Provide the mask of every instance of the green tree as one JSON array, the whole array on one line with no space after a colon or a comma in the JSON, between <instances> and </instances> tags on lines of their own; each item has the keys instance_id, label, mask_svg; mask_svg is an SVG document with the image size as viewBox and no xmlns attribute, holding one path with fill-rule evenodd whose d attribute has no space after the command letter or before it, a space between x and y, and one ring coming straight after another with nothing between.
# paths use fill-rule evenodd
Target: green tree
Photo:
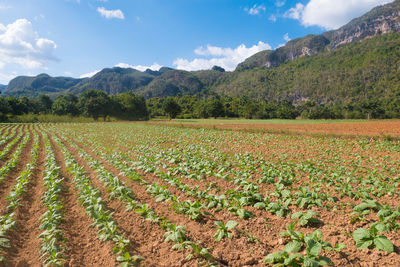
<instances>
[{"instance_id":1,"label":"green tree","mask_svg":"<svg viewBox=\"0 0 400 267\"><path fill-rule=\"evenodd\" d=\"M214 99L208 103L207 107L208 111L208 114L216 119L218 117L223 117L224 115L224 107L220 99Z\"/></svg>"},{"instance_id":2,"label":"green tree","mask_svg":"<svg viewBox=\"0 0 400 267\"><path fill-rule=\"evenodd\" d=\"M139 96L131 92L127 92L129 93L124 93L120 94L116 97L119 105L120 113L121 114L117 114L117 117L129 120L147 120L149 115L148 112L146 105L146 102L143 96Z\"/></svg>"},{"instance_id":3,"label":"green tree","mask_svg":"<svg viewBox=\"0 0 400 267\"><path fill-rule=\"evenodd\" d=\"M180 106L173 97L168 97L165 101L163 107L164 111L169 117L171 119L175 118L181 111L181 107Z\"/></svg>"},{"instance_id":4,"label":"green tree","mask_svg":"<svg viewBox=\"0 0 400 267\"><path fill-rule=\"evenodd\" d=\"M81 94L80 98L79 96L78 106L82 114L94 118L96 121L100 117L106 118L106 116L110 115L111 111L112 111L111 107L112 103L109 95L105 92L100 90L96 90L90 89Z\"/></svg>"},{"instance_id":5,"label":"green tree","mask_svg":"<svg viewBox=\"0 0 400 267\"><path fill-rule=\"evenodd\" d=\"M70 115L75 116L79 114L79 111L77 107L78 98L75 96L71 94L66 94L68 95L59 95L54 101L51 109L53 114L60 115Z\"/></svg>"},{"instance_id":6,"label":"green tree","mask_svg":"<svg viewBox=\"0 0 400 267\"><path fill-rule=\"evenodd\" d=\"M46 113L50 113L52 109L52 106L53 102L48 95L42 94L39 97L39 103L41 107L41 110L45 112Z\"/></svg>"}]
</instances>

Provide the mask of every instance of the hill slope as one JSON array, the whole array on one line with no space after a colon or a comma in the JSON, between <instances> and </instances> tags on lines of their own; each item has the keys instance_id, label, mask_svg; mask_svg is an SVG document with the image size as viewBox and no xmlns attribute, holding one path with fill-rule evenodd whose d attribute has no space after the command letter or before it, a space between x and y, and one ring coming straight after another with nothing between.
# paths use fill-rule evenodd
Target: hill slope
<instances>
[{"instance_id":1,"label":"hill slope","mask_svg":"<svg viewBox=\"0 0 400 267\"><path fill-rule=\"evenodd\" d=\"M286 45L273 51L269 50L260 52L247 59L236 68L237 72L257 67L276 67L291 60L301 57L313 55L325 50L332 50L344 45L360 41L382 34L388 33L392 31L396 32L400 32L400 0L397 0L392 3L385 5L376 7L364 15L351 21L347 24L336 30L327 32L320 35L309 35L305 37L289 41Z\"/></svg>"},{"instance_id":2,"label":"hill slope","mask_svg":"<svg viewBox=\"0 0 400 267\"><path fill-rule=\"evenodd\" d=\"M215 87L215 92L235 96L246 95L252 98L280 99L287 98L293 101L304 101L310 98L320 103L333 102L345 102L349 100L359 101L372 97L391 97L400 95L400 33L389 33L338 48L334 50L322 52L313 56L299 58L275 68L259 68L230 73L221 78L219 85Z\"/></svg>"},{"instance_id":3,"label":"hill slope","mask_svg":"<svg viewBox=\"0 0 400 267\"><path fill-rule=\"evenodd\" d=\"M52 77L46 74L41 74L34 77L24 76L20 76L12 79L4 91L4 95L9 96L23 96L36 97L41 94L56 95L65 91L74 86L85 79L76 79L68 77Z\"/></svg>"}]
</instances>

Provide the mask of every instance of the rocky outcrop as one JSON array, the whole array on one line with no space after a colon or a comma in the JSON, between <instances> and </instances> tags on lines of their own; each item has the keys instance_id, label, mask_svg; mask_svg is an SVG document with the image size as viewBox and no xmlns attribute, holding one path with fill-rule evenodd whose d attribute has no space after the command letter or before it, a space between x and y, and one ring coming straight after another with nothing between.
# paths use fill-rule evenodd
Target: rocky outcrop
<instances>
[{"instance_id":1,"label":"rocky outcrop","mask_svg":"<svg viewBox=\"0 0 400 267\"><path fill-rule=\"evenodd\" d=\"M256 67L267 67L267 68L279 66L281 64L299 57L310 56L315 54L325 49L326 45L329 44L329 40L325 36L321 35L308 35L308 36L289 41L286 45L277 49L273 51L269 50L262 51L258 53L247 59L243 63L239 64L236 70L241 71L246 69L250 69Z\"/></svg>"},{"instance_id":2,"label":"rocky outcrop","mask_svg":"<svg viewBox=\"0 0 400 267\"><path fill-rule=\"evenodd\" d=\"M380 34L384 34L393 31L400 32L400 0L397 0L389 4L377 7L373 9L362 17L354 19L349 23L337 30L327 32L320 35L310 35L290 41L284 46L272 51L268 50L262 51L247 59L236 68L237 72L257 67L268 67L266 68L277 67L286 62L300 57L311 56L326 49L331 50L343 45L373 37Z\"/></svg>"},{"instance_id":3,"label":"rocky outcrop","mask_svg":"<svg viewBox=\"0 0 400 267\"><path fill-rule=\"evenodd\" d=\"M334 49L340 46L354 42L363 40L380 34L384 34L392 31L396 32L400 32L400 1L395 1L393 3L375 8L365 15L359 18L353 20L349 23L335 31L325 33L324 35L330 38L330 43L327 49Z\"/></svg>"}]
</instances>

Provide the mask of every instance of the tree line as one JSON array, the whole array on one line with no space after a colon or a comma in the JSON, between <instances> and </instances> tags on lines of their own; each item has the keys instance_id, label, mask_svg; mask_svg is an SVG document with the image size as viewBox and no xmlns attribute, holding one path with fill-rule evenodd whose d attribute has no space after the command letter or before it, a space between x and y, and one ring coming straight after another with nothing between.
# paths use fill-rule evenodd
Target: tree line
<instances>
[{"instance_id":1,"label":"tree line","mask_svg":"<svg viewBox=\"0 0 400 267\"><path fill-rule=\"evenodd\" d=\"M309 119L379 119L400 118L400 97L389 99L371 99L361 102L337 103L320 104L311 100L300 103L294 103L286 99L280 100L252 99L246 96L238 97L222 96L210 91L204 92L194 95L145 99L144 97L130 92L113 95L109 95L105 92L100 90L87 90L78 97L72 94L64 94L57 96L53 101L48 95L42 95L37 99L22 97L0 97L0 122L12 121L12 116L26 114L47 114L91 117L95 120L111 117L121 120L146 120L157 117L180 118L188 119L193 118L235 118L258 119L294 119L298 118Z\"/></svg>"},{"instance_id":2,"label":"tree line","mask_svg":"<svg viewBox=\"0 0 400 267\"><path fill-rule=\"evenodd\" d=\"M309 119L381 119L400 118L400 98L384 99L376 99L372 98L364 101L358 101L342 103L340 102L333 102L325 104L321 104L311 100L304 101L301 103L295 103L286 99L278 100L269 100L265 99L257 100L244 96L240 97L222 96L209 92L208 95L200 94L161 98L151 98L147 100L147 107L151 118L152 117L168 116L170 118L182 118L186 119L195 118L216 118L221 117L255 119L294 119L298 118Z\"/></svg>"},{"instance_id":3,"label":"tree line","mask_svg":"<svg viewBox=\"0 0 400 267\"><path fill-rule=\"evenodd\" d=\"M147 120L149 116L144 97L135 94L130 92L120 94L115 96L109 95L105 92L100 90L87 90L78 97L72 94L63 94L58 96L53 100L48 96L43 94L37 99L22 97L0 97L0 122L12 121L12 116L27 114L48 114L92 117L95 121L102 117L105 121L107 117L114 117L121 120Z\"/></svg>"}]
</instances>

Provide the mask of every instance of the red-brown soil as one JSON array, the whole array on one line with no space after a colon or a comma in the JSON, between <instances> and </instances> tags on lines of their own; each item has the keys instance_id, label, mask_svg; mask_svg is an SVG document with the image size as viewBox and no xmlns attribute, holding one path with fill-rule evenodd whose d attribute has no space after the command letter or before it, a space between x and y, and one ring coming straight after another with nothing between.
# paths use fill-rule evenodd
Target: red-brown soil
<instances>
[{"instance_id":1,"label":"red-brown soil","mask_svg":"<svg viewBox=\"0 0 400 267\"><path fill-rule=\"evenodd\" d=\"M61 227L66 239L66 245L68 248L66 255L68 260L67 265L70 266L118 266L116 258L112 253L112 244L109 242L103 242L97 238L97 234L96 229L90 226L93 222L85 213L84 208L78 204L78 196L73 184L72 177L67 173L64 158L59 148L51 138L50 138L56 157L57 162L61 168L61 172L64 179L63 185L65 189L62 197L62 201L65 207L64 212L65 221Z\"/></svg>"},{"instance_id":2,"label":"red-brown soil","mask_svg":"<svg viewBox=\"0 0 400 267\"><path fill-rule=\"evenodd\" d=\"M168 122L151 122L148 124L161 125L169 125L182 127L207 128L242 130L246 130L263 131L275 133L287 133L318 134L357 136L383 137L387 136L400 137L400 120L389 120L385 121L381 120L382 121L353 122L341 122L337 123L333 122L325 123L300 123L296 124L284 123L248 123L238 124L226 122L227 123L217 123L213 124L211 123L203 124L189 123L191 124Z\"/></svg>"},{"instance_id":3,"label":"red-brown soil","mask_svg":"<svg viewBox=\"0 0 400 267\"><path fill-rule=\"evenodd\" d=\"M39 236L41 232L40 228L40 217L45 211L45 209L41 203L41 197L44 193L43 178L45 155L43 140L41 137L40 144L39 157L37 163L37 168L34 170L30 179L29 189L27 193L22 199L21 206L17 209L16 214L17 228L11 233L12 239L11 244L12 246L5 257L10 260L8 263L13 266L39 266L43 264L41 259L39 250L41 246Z\"/></svg>"},{"instance_id":4,"label":"red-brown soil","mask_svg":"<svg viewBox=\"0 0 400 267\"><path fill-rule=\"evenodd\" d=\"M184 260L191 250L172 250L173 243L164 242L164 230L156 223L145 220L135 211L126 211L124 202L109 198L110 194L105 185L98 178L97 173L78 152L75 145L100 162L106 169L132 189L138 202L148 204L157 214L176 224L185 226L189 239L208 249L220 266L264 266L263 260L267 254L281 250L289 240L280 236L287 224L293 221L290 217L281 218L270 212L250 207L244 207L256 216L244 221L224 208L220 211L204 208L209 214L198 222L192 220L186 215L177 213L172 206L172 202L158 202L146 189L146 185L133 181L121 174L118 168L96 153L98 149L111 154L114 150L125 153L133 162L140 154L138 145L154 146L151 134L161 151L172 147L178 151L186 149L191 143L206 147L201 159L219 162L220 158L210 152L216 150L226 154L226 160L232 164L226 173L232 175L237 171L246 171L249 165L257 167L248 171L252 176L249 180L258 185L260 194L267 196L275 189L273 184L260 184L257 180L262 174L262 168L250 161L246 164L234 158L240 152L242 156L247 153L272 164L278 169L286 162L290 162L293 166L313 164L314 168L296 169L294 185L288 187L293 193L298 192L300 186L313 186L324 179L335 179L335 172L340 171L344 174L364 180L374 174L380 181L395 180L400 172L400 154L395 145L375 139L342 138L338 135L400 136L400 121L377 122L297 125L273 124L276 129L255 125L230 125L231 129L253 129L263 131L287 131L299 133L299 135L250 133L239 131L210 131L210 139L201 139L207 133L191 131L180 137L176 127L159 133L150 131L151 125L140 129L142 136L137 136L134 123L129 127L110 131L112 125L118 128L118 124L99 124L38 126L39 130L50 134L50 140L64 179L64 190L61 197L64 206L63 213L65 220L61 226L68 249L65 253L67 257L66 266L119 266L112 252L113 242L102 242L97 237L97 229L90 227L93 221L78 203L78 195L71 176L67 170L61 149L52 137L58 137L84 169L94 188L99 189L106 207L113 212L113 219L118 225L118 229L133 243L130 253L144 257L143 266L199 266L200 259ZM323 223L305 227L297 226L296 230L309 234L318 229L323 232L324 239L332 244L343 243L347 246L340 252L323 252L322 255L327 256L338 266L400 266L400 238L399 231L384 233L396 247L392 254L374 249L358 250L351 235L357 228L366 228L371 223L378 220L375 212L365 216L365 220L351 223L353 206L361 203L360 199L339 196L334 187L322 182L321 191L340 198L336 204L325 200L323 207L309 208L318 212ZM42 135L38 165L32 177L28 193L23 197L22 205L17 211L17 227L10 233L12 248L6 251L5 255L11 266L41 266L39 233L40 216L46 211L39 201L44 192L43 177L45 154ZM221 194L238 186L234 183L212 175L205 175L202 181L192 180L176 173L180 181L192 187L200 185L199 190L204 191L209 183L214 183L218 189L209 192L215 194ZM11 189L13 181L30 159L31 139L23 152L23 159L14 171L8 175L5 183L0 186L0 208L3 212L7 203L5 197ZM180 200L199 200L178 189L155 175L136 170L147 182L162 185ZM239 224L231 239L224 239L217 243L214 239L216 228L214 221L236 220ZM375 199L394 208L400 206L400 195L386 195ZM178 165L162 158L159 168L165 172ZM289 205L293 212L304 210L294 205ZM388 125L397 124L399 128L388 129ZM360 184L353 181L351 186L356 188ZM383 125L384 131L379 130L376 125ZM256 238L256 242L250 240L251 235ZM94 146L88 139L96 140ZM276 201L277 197L271 196L271 201ZM142 135L149 129L149 136ZM333 139L325 134L337 136ZM369 128L364 131L361 126Z\"/></svg>"}]
</instances>

